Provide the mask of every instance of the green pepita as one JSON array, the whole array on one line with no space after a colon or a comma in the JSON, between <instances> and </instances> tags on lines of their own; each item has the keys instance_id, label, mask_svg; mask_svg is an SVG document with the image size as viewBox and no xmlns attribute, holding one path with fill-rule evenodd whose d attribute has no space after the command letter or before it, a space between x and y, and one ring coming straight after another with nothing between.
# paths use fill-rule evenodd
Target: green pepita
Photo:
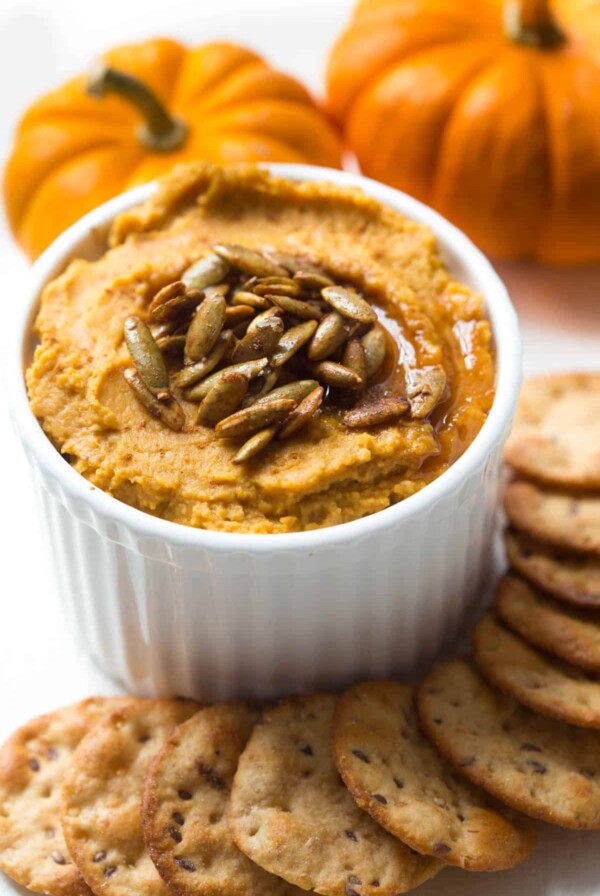
<instances>
[{"instance_id":1,"label":"green pepita","mask_svg":"<svg viewBox=\"0 0 600 896\"><path fill-rule=\"evenodd\" d=\"M387 348L385 331L380 324L375 324L361 339L362 344L365 355L366 373L367 380L371 378L379 371L385 360Z\"/></svg>"},{"instance_id":2,"label":"green pepita","mask_svg":"<svg viewBox=\"0 0 600 896\"><path fill-rule=\"evenodd\" d=\"M222 294L217 293L206 298L192 319L187 334L185 349L186 362L191 363L199 361L205 357L215 345L224 325L226 316L226 301Z\"/></svg>"},{"instance_id":3,"label":"green pepita","mask_svg":"<svg viewBox=\"0 0 600 896\"><path fill-rule=\"evenodd\" d=\"M226 418L218 423L216 427L217 435L224 438L235 437L246 437L261 429L282 423L297 403L291 399L272 399L263 403L257 403Z\"/></svg>"},{"instance_id":4,"label":"green pepita","mask_svg":"<svg viewBox=\"0 0 600 896\"><path fill-rule=\"evenodd\" d=\"M152 394L160 400L166 400L170 395L169 377L163 356L150 330L144 322L137 316L131 316L126 319L124 326L124 334L127 347L136 369Z\"/></svg>"},{"instance_id":5,"label":"green pepita","mask_svg":"<svg viewBox=\"0 0 600 896\"><path fill-rule=\"evenodd\" d=\"M312 371L316 378L327 385L337 388L346 389L358 389L362 387L364 382L356 373L341 364L326 360L312 365Z\"/></svg>"},{"instance_id":6,"label":"green pepita","mask_svg":"<svg viewBox=\"0 0 600 896\"><path fill-rule=\"evenodd\" d=\"M287 270L271 261L259 252L236 244L226 243L213 246L214 252L220 257L226 260L230 265L247 274L258 277L277 276L287 276Z\"/></svg>"},{"instance_id":7,"label":"green pepita","mask_svg":"<svg viewBox=\"0 0 600 896\"><path fill-rule=\"evenodd\" d=\"M232 361L239 363L260 358L270 359L276 349L284 328L283 321L278 317L272 317L263 321L255 327L247 331L245 335L234 348L232 354Z\"/></svg>"},{"instance_id":8,"label":"green pepita","mask_svg":"<svg viewBox=\"0 0 600 896\"><path fill-rule=\"evenodd\" d=\"M129 368L124 371L124 378L140 403L148 410L150 414L164 424L173 431L179 431L185 426L185 413L175 398L171 397L166 400L159 400L150 390L137 370Z\"/></svg>"},{"instance_id":9,"label":"green pepita","mask_svg":"<svg viewBox=\"0 0 600 896\"><path fill-rule=\"evenodd\" d=\"M232 414L240 405L248 389L248 379L239 372L230 372L218 380L205 397L197 409L196 423L208 427L214 427L221 420Z\"/></svg>"},{"instance_id":10,"label":"green pepita","mask_svg":"<svg viewBox=\"0 0 600 896\"><path fill-rule=\"evenodd\" d=\"M309 358L314 361L319 361L325 359L336 351L347 340L347 331L345 325L344 319L337 311L332 311L324 316L321 320L315 333L311 340L307 353Z\"/></svg>"},{"instance_id":11,"label":"green pepita","mask_svg":"<svg viewBox=\"0 0 600 896\"><path fill-rule=\"evenodd\" d=\"M257 360L232 365L215 372L210 376L197 383L194 387L187 392L186 397L192 401L199 401L204 398L220 378L227 373L234 372L242 373L249 381L258 375L268 366L268 361L265 357Z\"/></svg>"},{"instance_id":12,"label":"green pepita","mask_svg":"<svg viewBox=\"0 0 600 896\"><path fill-rule=\"evenodd\" d=\"M233 343L233 335L231 330L223 330L220 335L213 349L200 361L185 367L177 373L173 375L172 380L174 386L181 389L186 389L198 382L209 374L223 359Z\"/></svg>"},{"instance_id":13,"label":"green pepita","mask_svg":"<svg viewBox=\"0 0 600 896\"><path fill-rule=\"evenodd\" d=\"M256 433L245 442L236 454L233 460L234 464L241 464L251 459L261 452L273 439L277 431L277 427L269 427Z\"/></svg>"},{"instance_id":14,"label":"green pepita","mask_svg":"<svg viewBox=\"0 0 600 896\"><path fill-rule=\"evenodd\" d=\"M282 440L288 438L294 434L308 422L319 408L323 400L324 394L324 387L318 386L305 397L289 415L284 422L278 433L278 439Z\"/></svg>"},{"instance_id":15,"label":"green pepita","mask_svg":"<svg viewBox=\"0 0 600 896\"><path fill-rule=\"evenodd\" d=\"M340 286L329 286L321 290L321 295L328 304L345 317L364 323L374 323L377 319L377 315L375 311L369 303L352 290L347 289Z\"/></svg>"},{"instance_id":16,"label":"green pepita","mask_svg":"<svg viewBox=\"0 0 600 896\"><path fill-rule=\"evenodd\" d=\"M307 320L287 330L280 338L276 349L271 359L271 365L274 367L280 367L287 363L311 338L317 329L318 325L316 320Z\"/></svg>"},{"instance_id":17,"label":"green pepita","mask_svg":"<svg viewBox=\"0 0 600 896\"><path fill-rule=\"evenodd\" d=\"M366 427L394 423L408 411L410 406L408 400L400 396L385 396L371 399L344 414L343 419L344 424L350 427Z\"/></svg>"},{"instance_id":18,"label":"green pepita","mask_svg":"<svg viewBox=\"0 0 600 896\"><path fill-rule=\"evenodd\" d=\"M218 284L222 282L229 272L230 266L224 258L215 253L209 252L186 269L181 276L181 280L188 289L192 289L203 290L207 288Z\"/></svg>"}]
</instances>

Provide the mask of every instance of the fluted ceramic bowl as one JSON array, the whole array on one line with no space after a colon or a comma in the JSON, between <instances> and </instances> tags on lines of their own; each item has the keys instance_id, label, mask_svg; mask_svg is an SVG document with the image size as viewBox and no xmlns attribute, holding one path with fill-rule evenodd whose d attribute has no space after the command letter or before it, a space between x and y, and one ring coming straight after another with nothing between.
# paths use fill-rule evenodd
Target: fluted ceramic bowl
<instances>
[{"instance_id":1,"label":"fluted ceramic bowl","mask_svg":"<svg viewBox=\"0 0 600 896\"><path fill-rule=\"evenodd\" d=\"M489 262L461 232L428 207L398 191L353 174L301 165L270 165L270 171L286 178L359 186L367 194L434 230L446 263L458 279L483 295L494 336L497 365L496 396L486 423L464 454L440 477L406 500L362 519L329 528L290 534L256 535L199 530L150 516L92 487L55 450L30 409L23 374L34 347L32 324L43 288L74 257L96 258L105 250L105 234L113 217L148 198L156 187L152 184L133 189L93 211L59 237L33 266L25 286L16 348L8 363L12 415L34 475L62 597L76 637L103 669L133 692L145 694L182 694L205 700L247 695L270 696L285 692L341 686L357 678L415 674L436 656L480 598L482 579L489 566L492 537L496 523L502 448L514 414L521 374L520 340L516 316L507 292Z\"/></svg>"}]
</instances>

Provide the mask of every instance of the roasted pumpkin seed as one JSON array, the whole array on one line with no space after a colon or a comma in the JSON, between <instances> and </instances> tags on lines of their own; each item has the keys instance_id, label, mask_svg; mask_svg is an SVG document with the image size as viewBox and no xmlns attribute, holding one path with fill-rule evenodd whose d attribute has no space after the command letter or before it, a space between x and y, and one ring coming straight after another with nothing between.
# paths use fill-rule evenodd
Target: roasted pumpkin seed
<instances>
[{"instance_id":1,"label":"roasted pumpkin seed","mask_svg":"<svg viewBox=\"0 0 600 896\"><path fill-rule=\"evenodd\" d=\"M295 297L300 295L301 289L299 285L291 278L277 277L268 277L260 279L253 289L254 293L260 296L265 296L270 294L284 296Z\"/></svg>"},{"instance_id":2,"label":"roasted pumpkin seed","mask_svg":"<svg viewBox=\"0 0 600 896\"><path fill-rule=\"evenodd\" d=\"M192 319L187 333L185 350L186 362L191 363L202 360L209 353L216 343L225 322L226 310L226 304L224 296L219 292L205 299Z\"/></svg>"},{"instance_id":3,"label":"roasted pumpkin seed","mask_svg":"<svg viewBox=\"0 0 600 896\"><path fill-rule=\"evenodd\" d=\"M294 274L294 279L300 286L303 290L319 292L323 289L334 285L334 281L326 275L301 269Z\"/></svg>"},{"instance_id":4,"label":"roasted pumpkin seed","mask_svg":"<svg viewBox=\"0 0 600 896\"><path fill-rule=\"evenodd\" d=\"M290 437L306 424L312 417L318 409L323 401L324 393L323 387L318 386L305 397L289 415L284 422L278 433L278 439L282 440Z\"/></svg>"},{"instance_id":5,"label":"roasted pumpkin seed","mask_svg":"<svg viewBox=\"0 0 600 896\"><path fill-rule=\"evenodd\" d=\"M249 460L262 451L273 439L277 431L277 427L269 427L256 433L246 441L233 458L234 464L240 464Z\"/></svg>"},{"instance_id":6,"label":"roasted pumpkin seed","mask_svg":"<svg viewBox=\"0 0 600 896\"><path fill-rule=\"evenodd\" d=\"M255 309L248 305L241 304L233 306L231 305L226 307L225 321L227 326L233 327L244 321L248 321L255 313Z\"/></svg>"},{"instance_id":7,"label":"roasted pumpkin seed","mask_svg":"<svg viewBox=\"0 0 600 896\"><path fill-rule=\"evenodd\" d=\"M210 376L198 383L191 389L187 393L186 397L192 401L198 401L204 398L210 390L223 375L230 372L237 372L241 373L249 380L259 375L268 365L268 358L263 358L255 360L232 365L215 372Z\"/></svg>"},{"instance_id":8,"label":"roasted pumpkin seed","mask_svg":"<svg viewBox=\"0 0 600 896\"><path fill-rule=\"evenodd\" d=\"M327 303L345 317L364 323L373 323L378 319L375 311L369 303L352 290L347 289L340 286L329 286L321 290L321 295Z\"/></svg>"},{"instance_id":9,"label":"roasted pumpkin seed","mask_svg":"<svg viewBox=\"0 0 600 896\"><path fill-rule=\"evenodd\" d=\"M137 370L129 368L124 371L124 378L134 393L139 402L148 410L150 414L164 424L173 431L180 431L185 424L185 415L182 408L175 398L171 397L166 400L159 400L150 390Z\"/></svg>"},{"instance_id":10,"label":"roasted pumpkin seed","mask_svg":"<svg viewBox=\"0 0 600 896\"><path fill-rule=\"evenodd\" d=\"M263 321L256 327L248 330L245 336L238 343L232 351L232 359L235 363L239 363L265 357L270 359L276 349L284 328L283 321L276 316Z\"/></svg>"},{"instance_id":11,"label":"roasted pumpkin seed","mask_svg":"<svg viewBox=\"0 0 600 896\"><path fill-rule=\"evenodd\" d=\"M204 298L204 293L197 290L191 290L182 295L165 302L156 308L153 315L154 321L171 320L182 321L193 314Z\"/></svg>"},{"instance_id":12,"label":"roasted pumpkin seed","mask_svg":"<svg viewBox=\"0 0 600 896\"><path fill-rule=\"evenodd\" d=\"M367 380L371 378L378 372L385 360L387 348L385 331L379 323L376 323L361 339L362 344L365 355L366 373Z\"/></svg>"},{"instance_id":13,"label":"roasted pumpkin seed","mask_svg":"<svg viewBox=\"0 0 600 896\"><path fill-rule=\"evenodd\" d=\"M167 287L158 293L150 307L150 311L152 316L155 321L178 320L190 315L194 311L204 298L204 293L196 289L186 290L185 285L180 281L181 291L177 294L166 297L164 294L170 289Z\"/></svg>"},{"instance_id":14,"label":"roasted pumpkin seed","mask_svg":"<svg viewBox=\"0 0 600 896\"><path fill-rule=\"evenodd\" d=\"M367 379L366 372L366 364L365 353L361 341L355 338L348 341L344 349L342 360L343 365L357 374L364 383Z\"/></svg>"},{"instance_id":15,"label":"roasted pumpkin seed","mask_svg":"<svg viewBox=\"0 0 600 896\"><path fill-rule=\"evenodd\" d=\"M231 287L228 282L220 282L220 283L207 287L203 291L206 297L214 295L215 293L219 293L227 297Z\"/></svg>"},{"instance_id":16,"label":"roasted pumpkin seed","mask_svg":"<svg viewBox=\"0 0 600 896\"><path fill-rule=\"evenodd\" d=\"M231 330L223 330L219 336L213 349L200 361L186 367L173 375L172 379L173 385L179 388L184 389L192 386L210 373L219 364L233 344L233 335Z\"/></svg>"},{"instance_id":17,"label":"roasted pumpkin seed","mask_svg":"<svg viewBox=\"0 0 600 896\"><path fill-rule=\"evenodd\" d=\"M287 269L271 261L259 252L236 244L226 243L213 246L213 250L219 257L223 258L232 266L252 276L260 277L275 276L287 276Z\"/></svg>"},{"instance_id":18,"label":"roasted pumpkin seed","mask_svg":"<svg viewBox=\"0 0 600 896\"><path fill-rule=\"evenodd\" d=\"M264 321L274 318L281 319L282 311L278 308L270 305L269 309L255 316L250 322L247 331L251 333L257 331L262 325Z\"/></svg>"},{"instance_id":19,"label":"roasted pumpkin seed","mask_svg":"<svg viewBox=\"0 0 600 896\"><path fill-rule=\"evenodd\" d=\"M327 385L337 388L348 389L358 389L362 387L364 382L356 373L341 364L326 360L312 365L311 369L316 378Z\"/></svg>"},{"instance_id":20,"label":"roasted pumpkin seed","mask_svg":"<svg viewBox=\"0 0 600 896\"><path fill-rule=\"evenodd\" d=\"M413 371L408 378L407 387L407 396L410 401L411 414L413 418L420 419L424 418L432 411L442 398L446 388L447 378L443 367L437 365Z\"/></svg>"},{"instance_id":21,"label":"roasted pumpkin seed","mask_svg":"<svg viewBox=\"0 0 600 896\"><path fill-rule=\"evenodd\" d=\"M265 287L269 285L281 285L298 287L293 278L287 275L283 276L271 276L259 278L254 286L254 290L258 287Z\"/></svg>"},{"instance_id":22,"label":"roasted pumpkin seed","mask_svg":"<svg viewBox=\"0 0 600 896\"><path fill-rule=\"evenodd\" d=\"M208 427L214 427L221 420L232 414L240 405L248 389L248 380L244 375L238 372L231 372L225 374L209 391L197 409L196 423Z\"/></svg>"},{"instance_id":23,"label":"roasted pumpkin seed","mask_svg":"<svg viewBox=\"0 0 600 896\"><path fill-rule=\"evenodd\" d=\"M279 378L279 371L267 368L254 380L252 391L247 394L240 407L244 408L249 407L258 401L266 397L270 399L272 390Z\"/></svg>"},{"instance_id":24,"label":"roasted pumpkin seed","mask_svg":"<svg viewBox=\"0 0 600 896\"><path fill-rule=\"evenodd\" d=\"M195 289L202 290L220 283L229 273L230 267L226 259L215 253L209 252L186 269L181 276L181 280L188 289Z\"/></svg>"},{"instance_id":25,"label":"roasted pumpkin seed","mask_svg":"<svg viewBox=\"0 0 600 896\"><path fill-rule=\"evenodd\" d=\"M231 300L232 305L243 305L250 306L257 309L266 309L270 307L269 301L263 297L256 294L250 291L244 290L239 290L233 293Z\"/></svg>"},{"instance_id":26,"label":"roasted pumpkin seed","mask_svg":"<svg viewBox=\"0 0 600 896\"><path fill-rule=\"evenodd\" d=\"M345 413L342 419L345 425L351 427L366 427L393 423L405 414L410 406L408 400L399 396L383 396L385 397L374 398Z\"/></svg>"},{"instance_id":27,"label":"roasted pumpkin seed","mask_svg":"<svg viewBox=\"0 0 600 896\"><path fill-rule=\"evenodd\" d=\"M317 329L318 325L316 320L307 320L286 331L280 338L276 349L271 359L271 365L278 368L288 362L292 356L309 341Z\"/></svg>"},{"instance_id":28,"label":"roasted pumpkin seed","mask_svg":"<svg viewBox=\"0 0 600 896\"><path fill-rule=\"evenodd\" d=\"M153 317L156 309L162 304L171 300L172 299L185 294L186 290L185 284L180 280L176 280L159 289L153 298L148 308L149 314Z\"/></svg>"},{"instance_id":29,"label":"roasted pumpkin seed","mask_svg":"<svg viewBox=\"0 0 600 896\"><path fill-rule=\"evenodd\" d=\"M296 285L274 284L274 285L263 287L259 285L255 287L256 294L262 297L275 296L281 296L291 298L300 298L302 295L302 290Z\"/></svg>"},{"instance_id":30,"label":"roasted pumpkin seed","mask_svg":"<svg viewBox=\"0 0 600 896\"><path fill-rule=\"evenodd\" d=\"M308 358L314 361L319 361L324 359L331 355L344 343L347 338L347 331L345 326L344 319L338 312L332 311L325 315L320 322L307 350Z\"/></svg>"},{"instance_id":31,"label":"roasted pumpkin seed","mask_svg":"<svg viewBox=\"0 0 600 896\"><path fill-rule=\"evenodd\" d=\"M312 319L319 320L322 316L322 311L318 308L305 301L285 296L277 295L269 293L266 297L283 311L301 319Z\"/></svg>"},{"instance_id":32,"label":"roasted pumpkin seed","mask_svg":"<svg viewBox=\"0 0 600 896\"><path fill-rule=\"evenodd\" d=\"M150 330L144 322L137 316L131 316L126 319L124 326L124 334L127 347L136 369L153 395L160 400L166 400L170 395L169 377L163 356Z\"/></svg>"},{"instance_id":33,"label":"roasted pumpkin seed","mask_svg":"<svg viewBox=\"0 0 600 896\"><path fill-rule=\"evenodd\" d=\"M228 417L218 423L215 429L218 436L223 438L248 436L261 429L281 423L295 407L296 403L293 399L271 399L271 400L255 404Z\"/></svg>"},{"instance_id":34,"label":"roasted pumpkin seed","mask_svg":"<svg viewBox=\"0 0 600 896\"><path fill-rule=\"evenodd\" d=\"M306 380L298 380L281 386L273 390L264 398L259 399L259 402L264 404L267 401L284 398L288 399L292 399L296 402L300 402L304 398L311 392L319 386L317 380L308 379Z\"/></svg>"}]
</instances>

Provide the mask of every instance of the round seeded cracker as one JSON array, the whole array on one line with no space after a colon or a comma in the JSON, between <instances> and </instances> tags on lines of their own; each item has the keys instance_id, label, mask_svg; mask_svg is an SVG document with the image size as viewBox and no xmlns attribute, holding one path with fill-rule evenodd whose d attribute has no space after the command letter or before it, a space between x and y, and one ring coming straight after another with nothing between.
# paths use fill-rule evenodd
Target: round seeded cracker
<instances>
[{"instance_id":1,"label":"round seeded cracker","mask_svg":"<svg viewBox=\"0 0 600 896\"><path fill-rule=\"evenodd\" d=\"M537 377L527 380L522 389L516 418L505 452L506 461L522 476L553 485L581 488L600 488L600 374L583 373L563 374Z\"/></svg>"},{"instance_id":2,"label":"round seeded cracker","mask_svg":"<svg viewBox=\"0 0 600 896\"><path fill-rule=\"evenodd\" d=\"M300 896L302 891L255 865L235 845L227 820L231 787L240 755L261 713L252 705L240 702L218 705L204 709L176 728L152 763L145 780L142 805L144 834L152 859L174 896Z\"/></svg>"},{"instance_id":3,"label":"round seeded cracker","mask_svg":"<svg viewBox=\"0 0 600 896\"><path fill-rule=\"evenodd\" d=\"M124 702L121 698L92 698L34 719L16 731L0 749L0 869L18 883L34 891L56 896L89 896L90 891L70 856L65 843L60 822L60 786L73 752L85 734L109 712Z\"/></svg>"},{"instance_id":4,"label":"round seeded cracker","mask_svg":"<svg viewBox=\"0 0 600 896\"><path fill-rule=\"evenodd\" d=\"M417 689L417 709L424 732L443 756L451 762L469 779L509 806L533 817L567 828L600 829L600 732L570 726L531 712L489 686L468 661L455 659L436 666Z\"/></svg>"},{"instance_id":5,"label":"round seeded cracker","mask_svg":"<svg viewBox=\"0 0 600 896\"><path fill-rule=\"evenodd\" d=\"M540 652L501 625L491 614L479 621L474 631L473 640L475 661L482 672L491 683L529 708L544 715L582 727L600 728L600 683L579 669L545 653Z\"/></svg>"},{"instance_id":6,"label":"round seeded cracker","mask_svg":"<svg viewBox=\"0 0 600 896\"><path fill-rule=\"evenodd\" d=\"M581 610L562 604L539 592L523 580L513 575L507 575L499 583L496 598L496 610L501 620L511 629L532 645L546 651L576 666L594 673L600 673L600 614L589 609Z\"/></svg>"},{"instance_id":7,"label":"round seeded cracker","mask_svg":"<svg viewBox=\"0 0 600 896\"><path fill-rule=\"evenodd\" d=\"M173 727L190 717L200 707L191 701L134 699L105 719L83 739L74 754L63 783L62 820L65 837L70 852L91 890L103 896L167 896L168 890L152 863L143 839L141 820L141 793L145 774L151 760L163 744Z\"/></svg>"},{"instance_id":8,"label":"round seeded cracker","mask_svg":"<svg viewBox=\"0 0 600 896\"><path fill-rule=\"evenodd\" d=\"M357 803L388 831L419 852L436 856L446 863L474 871L494 871L512 867L525 859L533 848L535 837L530 824L505 817L491 807L488 795L471 785L437 753L420 731L413 704L414 688L391 681L375 681L359 684L349 689L339 700L334 727L334 756L338 770Z\"/></svg>"},{"instance_id":9,"label":"round seeded cracker","mask_svg":"<svg viewBox=\"0 0 600 896\"><path fill-rule=\"evenodd\" d=\"M508 485L505 495L505 510L512 525L537 540L568 551L580 552L596 556L600 554L600 496L570 496L564 493L545 491L530 483L518 480Z\"/></svg>"},{"instance_id":10,"label":"round seeded cracker","mask_svg":"<svg viewBox=\"0 0 600 896\"><path fill-rule=\"evenodd\" d=\"M330 695L312 695L287 699L264 716L262 724L256 727L240 759L231 795L230 822L237 845L260 866L307 890L311 889L325 896L391 896L408 891L434 875L442 865L435 859L418 855L388 833L358 808L336 770L332 756L332 729L336 698Z\"/></svg>"},{"instance_id":11,"label":"round seeded cracker","mask_svg":"<svg viewBox=\"0 0 600 896\"><path fill-rule=\"evenodd\" d=\"M568 554L554 547L540 543L516 530L508 530L505 535L505 544L509 563L516 571L534 585L561 601L585 608L600 608L600 557Z\"/></svg>"}]
</instances>

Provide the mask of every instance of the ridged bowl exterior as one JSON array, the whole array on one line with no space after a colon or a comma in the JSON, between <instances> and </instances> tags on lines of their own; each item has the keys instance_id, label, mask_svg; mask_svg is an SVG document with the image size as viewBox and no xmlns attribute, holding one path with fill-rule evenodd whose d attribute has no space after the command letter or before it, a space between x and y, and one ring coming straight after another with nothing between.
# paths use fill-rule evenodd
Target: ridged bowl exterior
<instances>
[{"instance_id":1,"label":"ridged bowl exterior","mask_svg":"<svg viewBox=\"0 0 600 896\"><path fill-rule=\"evenodd\" d=\"M91 504L80 507L37 469L35 478L61 594L74 635L102 668L135 693L192 695L201 700L218 700L241 696L272 696L288 692L339 687L359 678L414 675L427 666L457 630L481 594L481 581L489 562L499 481L500 445L482 469L466 480L458 493L440 501L433 510L388 528L385 540L377 535L358 536L344 545L310 551L213 553L209 550L181 550L157 541L141 541L120 525L95 512Z\"/></svg>"},{"instance_id":2,"label":"ridged bowl exterior","mask_svg":"<svg viewBox=\"0 0 600 896\"><path fill-rule=\"evenodd\" d=\"M520 375L520 346L514 313L500 281L468 240L433 213L396 192L347 175L299 166L273 166L289 176L327 178L353 182L416 218L431 220L456 272L486 296L498 347L499 387L492 414L472 446L451 470L417 495L368 519L316 532L285 536L236 536L198 531L157 520L104 495L79 477L51 446L30 412L22 382L23 358L14 367L13 417L32 468L60 590L75 638L101 667L133 693L178 694L215 701L240 696L270 697L288 692L340 687L359 678L392 676L411 677L423 670L455 635L481 598L483 578L491 563L491 544L496 522L502 447L513 415ZM149 186L97 210L61 237L37 271L31 300L75 248L81 250L88 232L149 193ZM492 298L469 265L465 244L489 280ZM24 320L18 343L26 348L31 316ZM502 338L514 343L500 352Z\"/></svg>"}]
</instances>

